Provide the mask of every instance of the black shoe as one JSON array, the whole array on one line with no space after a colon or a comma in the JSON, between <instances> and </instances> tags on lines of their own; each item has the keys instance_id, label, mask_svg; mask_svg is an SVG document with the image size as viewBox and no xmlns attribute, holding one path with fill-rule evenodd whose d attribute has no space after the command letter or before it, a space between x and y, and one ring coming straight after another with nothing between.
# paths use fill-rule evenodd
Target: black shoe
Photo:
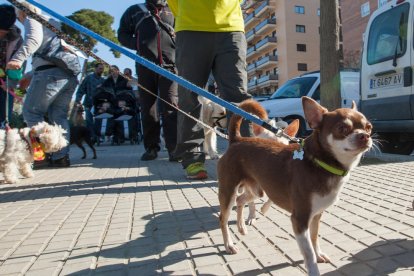
<instances>
[{"instance_id":1,"label":"black shoe","mask_svg":"<svg viewBox=\"0 0 414 276\"><path fill-rule=\"evenodd\" d=\"M59 159L54 160L50 159L50 162L49 167L70 167L70 160L68 155L65 156Z\"/></svg>"},{"instance_id":2,"label":"black shoe","mask_svg":"<svg viewBox=\"0 0 414 276\"><path fill-rule=\"evenodd\" d=\"M49 162L51 162L47 159L43 159L45 160L38 161L34 161L33 164L33 170L37 170L45 168L49 166Z\"/></svg>"},{"instance_id":3,"label":"black shoe","mask_svg":"<svg viewBox=\"0 0 414 276\"><path fill-rule=\"evenodd\" d=\"M175 156L171 153L169 153L169 161L172 162L180 162L183 160L180 158Z\"/></svg>"},{"instance_id":4,"label":"black shoe","mask_svg":"<svg viewBox=\"0 0 414 276\"><path fill-rule=\"evenodd\" d=\"M147 161L156 159L158 157L157 152L157 150L155 149L149 149L141 156L141 160L143 161Z\"/></svg>"}]
</instances>

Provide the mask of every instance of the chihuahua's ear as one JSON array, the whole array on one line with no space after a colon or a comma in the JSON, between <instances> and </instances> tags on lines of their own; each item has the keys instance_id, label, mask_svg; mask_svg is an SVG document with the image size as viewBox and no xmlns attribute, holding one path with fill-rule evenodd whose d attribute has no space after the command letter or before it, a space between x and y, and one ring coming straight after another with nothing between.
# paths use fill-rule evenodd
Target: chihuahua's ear
<instances>
[{"instance_id":1,"label":"chihuahua's ear","mask_svg":"<svg viewBox=\"0 0 414 276\"><path fill-rule=\"evenodd\" d=\"M322 120L324 112L325 113L329 111L314 100L308 97L304 96L303 98L302 96L302 103L304 111L305 117L309 125L312 129L316 129L320 127L320 124Z\"/></svg>"},{"instance_id":2,"label":"chihuahua's ear","mask_svg":"<svg viewBox=\"0 0 414 276\"><path fill-rule=\"evenodd\" d=\"M295 119L283 130L285 134L286 134L291 137L297 136L296 135L299 129L300 124L299 123L299 119Z\"/></svg>"},{"instance_id":3,"label":"chihuahua's ear","mask_svg":"<svg viewBox=\"0 0 414 276\"><path fill-rule=\"evenodd\" d=\"M352 109L356 111L357 111L357 106L354 100L352 102Z\"/></svg>"}]
</instances>

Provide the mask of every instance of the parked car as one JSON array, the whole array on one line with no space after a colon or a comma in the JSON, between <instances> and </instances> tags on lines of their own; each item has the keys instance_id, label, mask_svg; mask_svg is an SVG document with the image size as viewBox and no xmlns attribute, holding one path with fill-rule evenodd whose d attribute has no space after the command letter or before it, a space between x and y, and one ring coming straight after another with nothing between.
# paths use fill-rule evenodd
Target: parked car
<instances>
[{"instance_id":1,"label":"parked car","mask_svg":"<svg viewBox=\"0 0 414 276\"><path fill-rule=\"evenodd\" d=\"M285 83L271 96L266 100L259 103L265 108L268 113L269 118L279 118L289 122L295 119L299 119L300 123L300 128L298 134L301 137L306 136L311 131L304 118L304 114L302 106L301 97L306 96L310 97L319 102L320 100L320 72L318 71L304 74L289 80ZM343 71L340 73L341 81L341 99L342 107L352 107L352 100L359 104L360 95L359 92L359 72L354 70L352 71Z\"/></svg>"}]
</instances>

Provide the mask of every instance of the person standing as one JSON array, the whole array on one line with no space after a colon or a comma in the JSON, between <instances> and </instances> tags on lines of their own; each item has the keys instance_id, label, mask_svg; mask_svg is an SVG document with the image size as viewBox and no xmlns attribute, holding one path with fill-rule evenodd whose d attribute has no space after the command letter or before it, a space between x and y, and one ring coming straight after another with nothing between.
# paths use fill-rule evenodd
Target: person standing
<instances>
[{"instance_id":1,"label":"person standing","mask_svg":"<svg viewBox=\"0 0 414 276\"><path fill-rule=\"evenodd\" d=\"M175 59L175 49L174 18L166 4L166 0L146 0L144 4L139 4L131 6L125 11L120 21L120 26L118 30L118 39L121 44L131 49L136 50L139 55L176 74ZM160 150L160 142L161 126L158 111L159 105L164 137L169 155L169 161L177 161L171 154L176 145L177 133L177 110L172 106L177 106L177 84L174 82L150 70L143 66L136 64L139 88L139 96L142 118L144 146L146 151L141 157L141 160L146 161L156 159ZM145 91L142 87L150 91L165 101L158 101L156 97Z\"/></svg>"},{"instance_id":2,"label":"person standing","mask_svg":"<svg viewBox=\"0 0 414 276\"><path fill-rule=\"evenodd\" d=\"M7 95L7 90L11 87L6 87L7 83L6 78L6 66L9 61L13 55L23 42L20 29L14 25L16 21L16 15L14 7L10 5L2 4L0 7L0 126L5 127L7 105L9 113L7 114L10 119L13 108L13 98L11 94ZM7 101L8 96L8 103Z\"/></svg>"},{"instance_id":3,"label":"person standing","mask_svg":"<svg viewBox=\"0 0 414 276\"><path fill-rule=\"evenodd\" d=\"M211 71L212 72L222 98L227 101L236 104L252 97L247 91L246 52L246 41L244 31L244 22L240 5L243 0L208 0L190 1L168 0L169 5L176 19L176 60L178 72L180 76L200 87L205 87ZM179 112L177 131L178 135L175 156L182 158L182 165L189 179L204 179L208 177L207 172L204 166L205 160L205 153L199 150L204 140L203 128L190 118ZM178 92L179 108L197 118L200 116L201 105L197 99L198 95L180 86ZM252 135L251 127L244 124L243 136Z\"/></svg>"},{"instance_id":4,"label":"person standing","mask_svg":"<svg viewBox=\"0 0 414 276\"><path fill-rule=\"evenodd\" d=\"M85 112L86 125L90 131L92 139L96 141L96 135L94 130L93 119L93 115L91 109L93 105L93 96L95 95L96 89L102 85L105 79L102 76L104 69L104 65L101 63L96 63L94 66L94 72L85 77L78 89L76 93L75 103L79 105L81 104L82 97L84 97L82 102L83 108Z\"/></svg>"},{"instance_id":5,"label":"person standing","mask_svg":"<svg viewBox=\"0 0 414 276\"><path fill-rule=\"evenodd\" d=\"M127 79L118 73L120 73L119 67L115 65L111 65L109 71L109 75L102 85L104 87L111 88L115 94L116 96L117 92L127 90L131 90L132 88L128 86L128 79Z\"/></svg>"},{"instance_id":6,"label":"person standing","mask_svg":"<svg viewBox=\"0 0 414 276\"><path fill-rule=\"evenodd\" d=\"M20 81L20 85L23 89L30 83L23 106L23 117L28 126L31 127L44 120L45 113L47 114L49 122L60 125L63 129L67 131L66 136L68 142L70 133L68 118L68 113L70 101L78 83L76 76L39 56L40 53L47 49L49 43L56 35L37 21L31 18L22 10L18 10L17 13L18 20L23 24L25 32L24 42L6 66L7 69L19 69L28 58L32 56L32 67L33 71ZM51 167L70 167L69 150L69 145L52 154L49 161ZM40 14L40 10L26 2L21 2L33 13ZM58 25L58 22L53 21L53 24Z\"/></svg>"}]
</instances>

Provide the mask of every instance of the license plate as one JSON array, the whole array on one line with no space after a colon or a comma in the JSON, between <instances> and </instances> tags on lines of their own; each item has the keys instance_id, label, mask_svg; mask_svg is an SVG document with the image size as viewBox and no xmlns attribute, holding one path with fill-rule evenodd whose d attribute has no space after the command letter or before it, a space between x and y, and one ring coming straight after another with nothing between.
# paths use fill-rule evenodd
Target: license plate
<instances>
[{"instance_id":1,"label":"license plate","mask_svg":"<svg viewBox=\"0 0 414 276\"><path fill-rule=\"evenodd\" d=\"M402 86L403 84L403 75L402 73L400 74L396 74L379 77L370 79L370 89L376 89L385 87L389 87Z\"/></svg>"}]
</instances>

